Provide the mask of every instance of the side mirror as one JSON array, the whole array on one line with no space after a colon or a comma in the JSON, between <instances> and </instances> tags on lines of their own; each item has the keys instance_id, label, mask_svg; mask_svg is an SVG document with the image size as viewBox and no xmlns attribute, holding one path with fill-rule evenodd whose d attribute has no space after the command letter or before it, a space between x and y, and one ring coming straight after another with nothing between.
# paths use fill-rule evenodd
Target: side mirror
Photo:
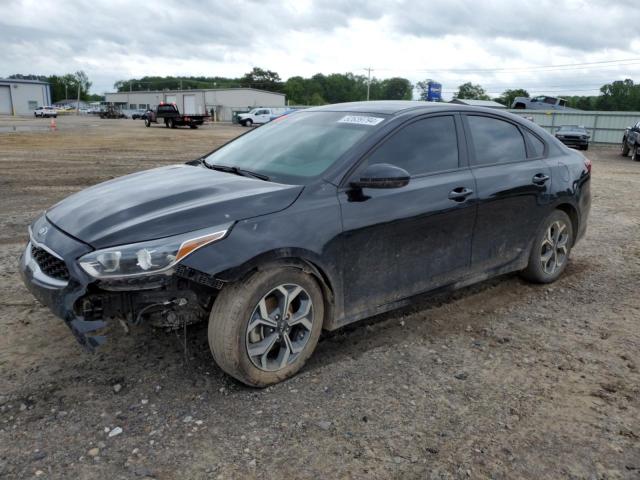
<instances>
[{"instance_id":1,"label":"side mirror","mask_svg":"<svg viewBox=\"0 0 640 480\"><path fill-rule=\"evenodd\" d=\"M350 182L350 185L355 188L398 188L406 186L410 180L410 176L407 171L399 167L389 164L374 164L369 166L362 172L359 180Z\"/></svg>"}]
</instances>

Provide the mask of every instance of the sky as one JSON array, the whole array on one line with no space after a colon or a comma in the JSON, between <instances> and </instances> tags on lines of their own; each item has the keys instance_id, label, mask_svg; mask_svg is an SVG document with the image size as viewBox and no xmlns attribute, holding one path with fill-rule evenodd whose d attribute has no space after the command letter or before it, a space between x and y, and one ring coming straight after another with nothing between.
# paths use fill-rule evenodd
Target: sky
<instances>
[{"instance_id":1,"label":"sky","mask_svg":"<svg viewBox=\"0 0 640 480\"><path fill-rule=\"evenodd\" d=\"M0 78L14 73L51 75L84 70L92 82L92 93L112 92L114 81L147 75L222 76L239 77L255 66L278 72L281 78L351 72L365 75L368 67L376 78L404 77L414 82L431 78L443 84L444 97L449 98L462 82L480 83L492 97L509 88L526 88L530 93L561 96L598 94L600 85L628 78L640 83L640 3L636 0L426 0L278 0L162 0L146 1L100 0L0 0Z\"/></svg>"}]
</instances>

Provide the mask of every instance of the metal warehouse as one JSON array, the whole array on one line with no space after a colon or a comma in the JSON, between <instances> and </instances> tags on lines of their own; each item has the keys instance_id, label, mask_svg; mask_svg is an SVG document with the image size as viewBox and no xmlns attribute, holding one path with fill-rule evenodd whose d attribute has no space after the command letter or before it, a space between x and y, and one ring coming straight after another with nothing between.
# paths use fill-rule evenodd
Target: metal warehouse
<instances>
[{"instance_id":1,"label":"metal warehouse","mask_svg":"<svg viewBox=\"0 0 640 480\"><path fill-rule=\"evenodd\" d=\"M37 107L51 105L51 95L49 83L45 82L32 80L12 79L0 79L0 114L19 115L31 115Z\"/></svg>"},{"instance_id":2,"label":"metal warehouse","mask_svg":"<svg viewBox=\"0 0 640 480\"><path fill-rule=\"evenodd\" d=\"M243 111L256 107L285 107L285 95L267 91L249 88L230 88L228 89L195 89L187 90L143 91L106 93L105 100L113 103L126 110L153 108L162 103L175 103L181 112L188 114L210 114L214 112L218 121L232 121L234 111Z\"/></svg>"}]
</instances>

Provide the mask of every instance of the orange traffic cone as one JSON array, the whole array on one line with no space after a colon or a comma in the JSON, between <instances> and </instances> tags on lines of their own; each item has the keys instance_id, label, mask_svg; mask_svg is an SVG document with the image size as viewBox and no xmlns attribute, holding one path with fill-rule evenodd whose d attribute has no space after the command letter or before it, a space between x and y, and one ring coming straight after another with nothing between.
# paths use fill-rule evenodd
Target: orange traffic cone
<instances>
[{"instance_id":1,"label":"orange traffic cone","mask_svg":"<svg viewBox=\"0 0 640 480\"><path fill-rule=\"evenodd\" d=\"M50 129L52 130L56 130L56 121L54 117L52 117L50 123Z\"/></svg>"}]
</instances>

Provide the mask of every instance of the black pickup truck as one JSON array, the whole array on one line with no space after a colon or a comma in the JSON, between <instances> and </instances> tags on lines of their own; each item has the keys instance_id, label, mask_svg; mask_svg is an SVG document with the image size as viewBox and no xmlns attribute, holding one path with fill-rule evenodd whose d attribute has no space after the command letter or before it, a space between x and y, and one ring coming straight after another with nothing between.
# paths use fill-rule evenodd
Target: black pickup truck
<instances>
[{"instance_id":1,"label":"black pickup truck","mask_svg":"<svg viewBox=\"0 0 640 480\"><path fill-rule=\"evenodd\" d=\"M632 159L636 161L640 161L640 120L635 125L626 129L623 135L622 146L621 152L623 156L627 156L631 151Z\"/></svg>"},{"instance_id":2,"label":"black pickup truck","mask_svg":"<svg viewBox=\"0 0 640 480\"><path fill-rule=\"evenodd\" d=\"M146 127L150 127L152 123L159 123L163 121L167 128L175 128L179 126L188 126L193 129L204 123L205 118L209 117L206 115L182 115L176 105L172 104L161 104L154 110L152 109L147 110L145 120Z\"/></svg>"}]
</instances>

